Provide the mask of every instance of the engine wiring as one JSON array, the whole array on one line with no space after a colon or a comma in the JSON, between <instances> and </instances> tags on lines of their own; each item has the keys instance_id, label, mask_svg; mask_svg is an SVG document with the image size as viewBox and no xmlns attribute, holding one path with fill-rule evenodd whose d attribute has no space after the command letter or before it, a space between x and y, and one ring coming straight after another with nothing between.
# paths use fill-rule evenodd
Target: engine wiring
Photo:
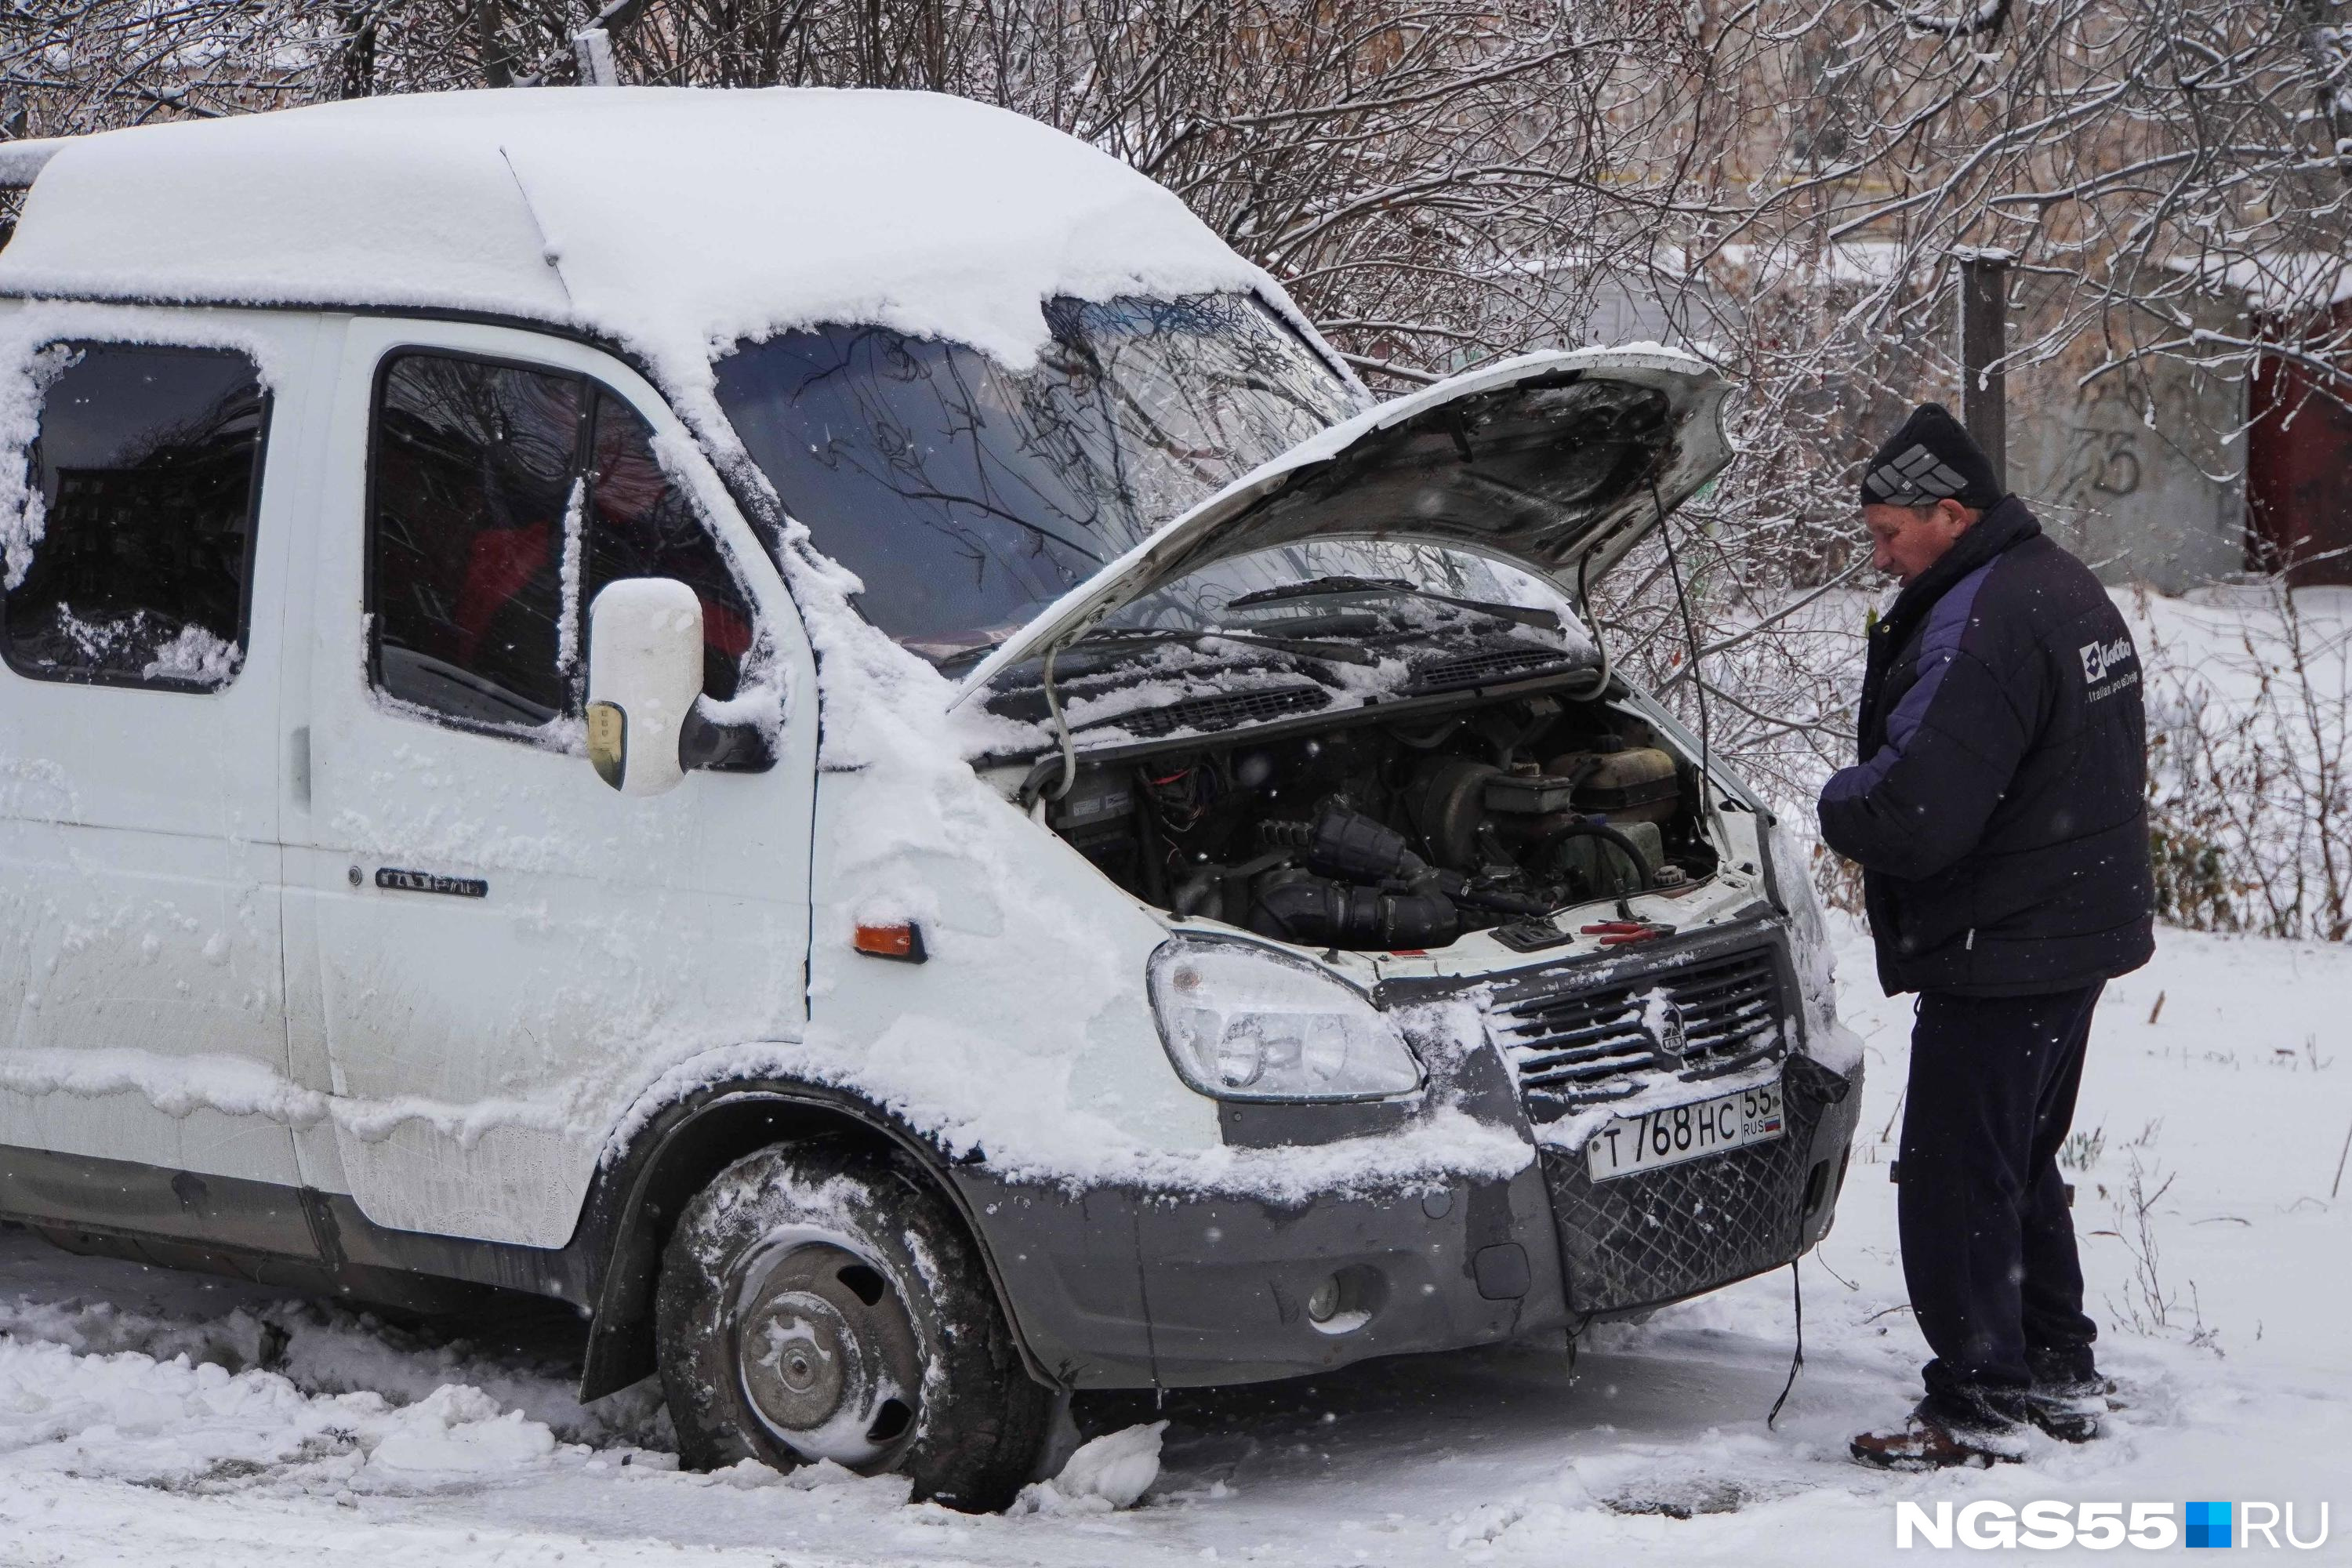
<instances>
[{"instance_id":1,"label":"engine wiring","mask_svg":"<svg viewBox=\"0 0 2352 1568\"><path fill-rule=\"evenodd\" d=\"M1209 787L1214 781L1199 764L1192 764L1165 774L1144 773L1150 805L1156 814L1162 830L1174 837L1189 834L1206 814L1214 792Z\"/></svg>"}]
</instances>

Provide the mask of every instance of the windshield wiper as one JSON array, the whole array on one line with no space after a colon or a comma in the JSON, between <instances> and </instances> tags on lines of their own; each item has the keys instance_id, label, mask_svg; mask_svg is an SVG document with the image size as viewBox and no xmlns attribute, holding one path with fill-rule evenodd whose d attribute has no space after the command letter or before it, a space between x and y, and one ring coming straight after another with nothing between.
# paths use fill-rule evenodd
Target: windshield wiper
<instances>
[{"instance_id":1,"label":"windshield wiper","mask_svg":"<svg viewBox=\"0 0 2352 1568\"><path fill-rule=\"evenodd\" d=\"M974 644L930 659L933 666L943 673L953 674L974 666L994 652L1007 639L1001 637L990 641Z\"/></svg>"},{"instance_id":2,"label":"windshield wiper","mask_svg":"<svg viewBox=\"0 0 2352 1568\"><path fill-rule=\"evenodd\" d=\"M1098 626L1065 646L1074 647L1085 645L1115 642L1139 645L1154 642L1180 642L1192 645L1210 639L1231 641L1324 660L1366 666L1376 664L1378 658L1363 649L1344 644L1209 628L1185 629L1139 627Z\"/></svg>"},{"instance_id":3,"label":"windshield wiper","mask_svg":"<svg viewBox=\"0 0 2352 1568\"><path fill-rule=\"evenodd\" d=\"M1405 580L1335 574L1255 591L1232 599L1227 607L1243 608L1296 599L1354 593L1380 593L1412 597L1474 611L1534 628L1560 632L1563 623L1555 613L1528 607L1451 595L1420 586Z\"/></svg>"}]
</instances>

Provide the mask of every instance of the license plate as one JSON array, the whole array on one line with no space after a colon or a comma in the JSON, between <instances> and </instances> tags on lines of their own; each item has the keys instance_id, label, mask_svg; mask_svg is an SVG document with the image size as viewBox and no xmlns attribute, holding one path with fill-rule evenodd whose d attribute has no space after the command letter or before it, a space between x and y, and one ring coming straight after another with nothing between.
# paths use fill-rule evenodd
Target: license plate
<instances>
[{"instance_id":1,"label":"license plate","mask_svg":"<svg viewBox=\"0 0 2352 1568\"><path fill-rule=\"evenodd\" d=\"M1624 1176L1778 1138L1784 1132L1783 1093L1777 1081L1701 1101L1614 1118L1595 1132L1587 1145L1589 1173L1595 1182Z\"/></svg>"}]
</instances>

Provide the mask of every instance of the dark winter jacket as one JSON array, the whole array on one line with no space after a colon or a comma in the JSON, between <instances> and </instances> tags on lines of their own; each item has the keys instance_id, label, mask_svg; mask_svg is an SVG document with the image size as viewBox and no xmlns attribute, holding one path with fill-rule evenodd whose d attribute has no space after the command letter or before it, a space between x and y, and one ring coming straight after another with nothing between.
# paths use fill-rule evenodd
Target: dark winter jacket
<instances>
[{"instance_id":1,"label":"dark winter jacket","mask_svg":"<svg viewBox=\"0 0 2352 1568\"><path fill-rule=\"evenodd\" d=\"M1831 847L1864 867L1865 899L1885 990L2016 995L2071 988L2136 969L2151 956L2153 889L2144 798L2145 729L2139 665L2126 623L2090 570L2050 539L2013 495L1990 510L1902 594L1872 632L1860 714L1858 763L1833 775L1819 802L1822 835Z\"/></svg>"}]
</instances>

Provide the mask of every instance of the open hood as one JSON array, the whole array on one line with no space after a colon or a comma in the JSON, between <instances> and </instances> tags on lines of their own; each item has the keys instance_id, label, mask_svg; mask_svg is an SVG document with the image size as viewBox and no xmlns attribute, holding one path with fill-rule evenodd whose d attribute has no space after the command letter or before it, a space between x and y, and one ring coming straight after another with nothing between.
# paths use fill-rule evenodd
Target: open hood
<instances>
[{"instance_id":1,"label":"open hood","mask_svg":"<svg viewBox=\"0 0 2352 1568\"><path fill-rule=\"evenodd\" d=\"M959 705L1009 667L1067 644L1130 602L1215 562L1307 540L1395 540L1439 544L1502 558L1571 583L1581 563L1592 576L1606 569L1729 461L1719 414L1727 388L1712 365L1690 353L1653 346L1536 353L1486 365L1381 405L1317 436L1251 472L1174 520L1053 604L977 666L956 693Z\"/></svg>"}]
</instances>

